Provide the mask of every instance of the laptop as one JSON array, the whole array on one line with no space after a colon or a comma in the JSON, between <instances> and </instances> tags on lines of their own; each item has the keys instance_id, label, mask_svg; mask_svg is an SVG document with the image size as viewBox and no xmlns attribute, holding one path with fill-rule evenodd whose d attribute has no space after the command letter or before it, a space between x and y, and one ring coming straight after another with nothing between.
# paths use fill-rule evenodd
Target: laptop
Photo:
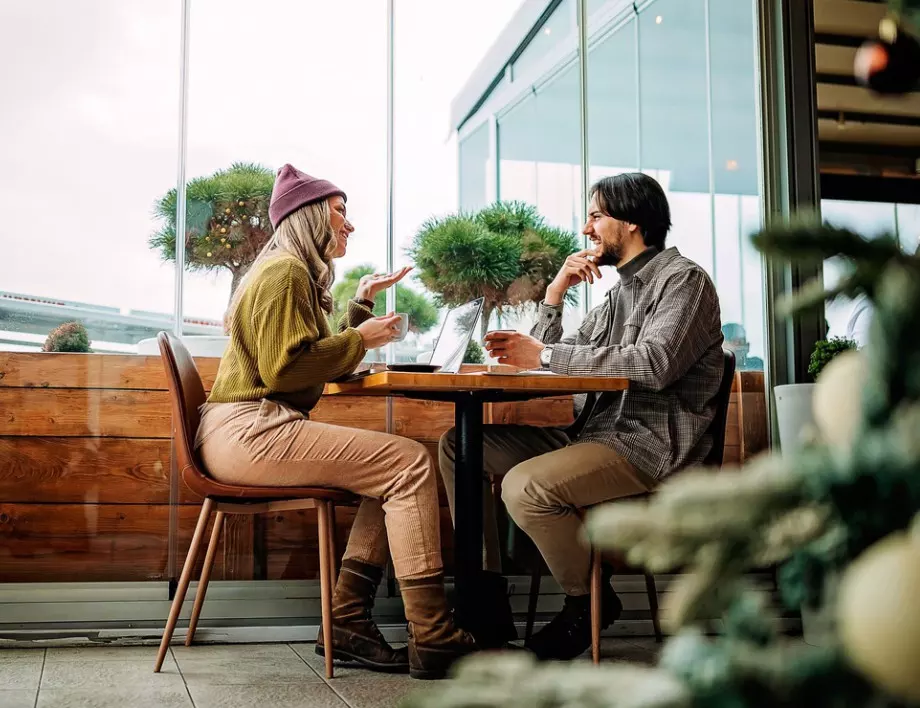
<instances>
[{"instance_id":1,"label":"laptop","mask_svg":"<svg viewBox=\"0 0 920 708\"><path fill-rule=\"evenodd\" d=\"M424 372L458 373L475 329L480 319L485 298L479 298L451 309L445 319L428 364L391 364L387 368L393 371Z\"/></svg>"}]
</instances>

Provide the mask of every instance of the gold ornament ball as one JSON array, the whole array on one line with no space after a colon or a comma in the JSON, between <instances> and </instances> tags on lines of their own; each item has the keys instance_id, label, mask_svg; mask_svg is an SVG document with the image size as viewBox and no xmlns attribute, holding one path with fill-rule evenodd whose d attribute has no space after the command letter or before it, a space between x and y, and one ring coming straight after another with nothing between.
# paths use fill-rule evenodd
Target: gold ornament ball
<instances>
[{"instance_id":1,"label":"gold ornament ball","mask_svg":"<svg viewBox=\"0 0 920 708\"><path fill-rule=\"evenodd\" d=\"M207 257L212 257L212 253L211 252L207 252Z\"/></svg>"},{"instance_id":2,"label":"gold ornament ball","mask_svg":"<svg viewBox=\"0 0 920 708\"><path fill-rule=\"evenodd\" d=\"M231 214L231 210L230 208L226 208L224 213L228 215Z\"/></svg>"},{"instance_id":3,"label":"gold ornament ball","mask_svg":"<svg viewBox=\"0 0 920 708\"><path fill-rule=\"evenodd\" d=\"M227 249L231 249L232 248L231 244L227 244L226 247Z\"/></svg>"},{"instance_id":4,"label":"gold ornament ball","mask_svg":"<svg viewBox=\"0 0 920 708\"><path fill-rule=\"evenodd\" d=\"M896 532L869 548L850 565L840 583L837 610L838 626L841 642L851 664L861 673L888 693L911 702L920 700L920 601L920 536Z\"/></svg>"},{"instance_id":5,"label":"gold ornament ball","mask_svg":"<svg viewBox=\"0 0 920 708\"><path fill-rule=\"evenodd\" d=\"M226 234L227 233L227 229L226 227L222 227L220 230L221 235L222 234Z\"/></svg>"},{"instance_id":6,"label":"gold ornament ball","mask_svg":"<svg viewBox=\"0 0 920 708\"><path fill-rule=\"evenodd\" d=\"M246 203L244 201L240 201L237 206L244 207Z\"/></svg>"},{"instance_id":7,"label":"gold ornament ball","mask_svg":"<svg viewBox=\"0 0 920 708\"><path fill-rule=\"evenodd\" d=\"M862 393L866 380L867 366L863 355L858 351L853 350L841 353L830 362L818 377L813 399L813 408L814 420L824 442L834 447L849 449L852 445L861 420Z\"/></svg>"}]
</instances>

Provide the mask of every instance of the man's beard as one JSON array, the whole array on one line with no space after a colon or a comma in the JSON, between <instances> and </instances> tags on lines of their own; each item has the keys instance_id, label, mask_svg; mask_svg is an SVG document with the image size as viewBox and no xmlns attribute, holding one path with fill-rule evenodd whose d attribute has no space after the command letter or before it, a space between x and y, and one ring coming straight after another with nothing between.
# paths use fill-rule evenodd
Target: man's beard
<instances>
[{"instance_id":1,"label":"man's beard","mask_svg":"<svg viewBox=\"0 0 920 708\"><path fill-rule=\"evenodd\" d=\"M622 258L619 246L614 244L608 244L602 242L600 246L600 254L595 257L595 263L599 266L608 266L615 267L621 262Z\"/></svg>"}]
</instances>

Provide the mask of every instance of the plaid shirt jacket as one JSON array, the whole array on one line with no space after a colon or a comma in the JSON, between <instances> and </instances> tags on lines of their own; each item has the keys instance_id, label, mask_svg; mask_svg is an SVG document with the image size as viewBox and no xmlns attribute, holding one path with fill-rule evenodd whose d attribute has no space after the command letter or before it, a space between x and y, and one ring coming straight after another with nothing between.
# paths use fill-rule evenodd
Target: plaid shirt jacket
<instances>
[{"instance_id":1,"label":"plaid shirt jacket","mask_svg":"<svg viewBox=\"0 0 920 708\"><path fill-rule=\"evenodd\" d=\"M554 344L549 369L558 374L626 377L630 382L629 390L577 397L577 441L601 443L612 448L639 469L657 480L686 465L702 462L713 443L705 433L715 415L715 399L723 372L722 336L719 299L711 279L699 265L680 255L676 248L669 248L652 258L626 286L621 281L612 287L604 302L589 313L575 335L563 338L562 308L541 304L531 335L547 344ZM621 287L632 287L634 305L620 333L612 332L611 312Z\"/></svg>"}]
</instances>

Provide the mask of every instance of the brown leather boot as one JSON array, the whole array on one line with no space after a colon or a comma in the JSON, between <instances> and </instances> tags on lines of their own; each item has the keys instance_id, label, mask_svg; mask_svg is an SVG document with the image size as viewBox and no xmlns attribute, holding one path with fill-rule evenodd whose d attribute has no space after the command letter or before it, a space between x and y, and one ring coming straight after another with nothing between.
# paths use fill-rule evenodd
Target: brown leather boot
<instances>
[{"instance_id":1,"label":"brown leather boot","mask_svg":"<svg viewBox=\"0 0 920 708\"><path fill-rule=\"evenodd\" d=\"M443 574L439 574L425 578L399 581L406 617L409 622L409 670L411 678L422 679L440 679L445 677L451 665L460 658L477 650L473 637L456 625L446 599Z\"/></svg>"},{"instance_id":2,"label":"brown leather boot","mask_svg":"<svg viewBox=\"0 0 920 708\"><path fill-rule=\"evenodd\" d=\"M404 673L409 670L408 649L396 650L391 647L382 635L372 618L372 610L377 588L382 578L383 569L352 559L345 559L342 564L332 601L333 627L332 646L333 658L338 661L357 664L374 671L393 673ZM325 641L320 628L315 651L318 655L325 656Z\"/></svg>"}]
</instances>

